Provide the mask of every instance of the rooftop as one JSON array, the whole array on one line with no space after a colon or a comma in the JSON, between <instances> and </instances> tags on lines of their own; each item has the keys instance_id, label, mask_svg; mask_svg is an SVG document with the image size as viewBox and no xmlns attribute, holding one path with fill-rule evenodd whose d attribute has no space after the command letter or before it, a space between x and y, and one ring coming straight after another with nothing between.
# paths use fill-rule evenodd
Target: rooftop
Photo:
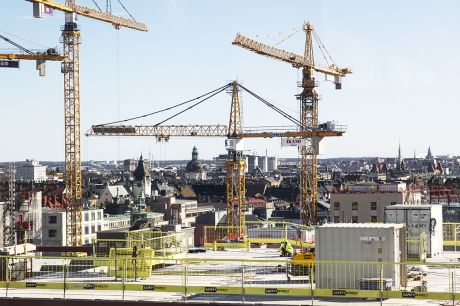
<instances>
[{"instance_id":1,"label":"rooftop","mask_svg":"<svg viewBox=\"0 0 460 306\"><path fill-rule=\"evenodd\" d=\"M331 224L326 224L319 227L320 228L401 228L404 226L401 224L381 223L329 223Z\"/></svg>"}]
</instances>

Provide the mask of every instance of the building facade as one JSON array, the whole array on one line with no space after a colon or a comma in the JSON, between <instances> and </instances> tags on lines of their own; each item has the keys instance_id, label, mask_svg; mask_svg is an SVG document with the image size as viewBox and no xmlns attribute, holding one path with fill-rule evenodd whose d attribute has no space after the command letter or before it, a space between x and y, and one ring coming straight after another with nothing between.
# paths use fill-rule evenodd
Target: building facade
<instances>
[{"instance_id":1,"label":"building facade","mask_svg":"<svg viewBox=\"0 0 460 306\"><path fill-rule=\"evenodd\" d=\"M38 161L34 160L26 160L25 164L22 165L16 168L16 177L18 180L33 181L44 181L47 179L46 172L46 166L40 165Z\"/></svg>"},{"instance_id":2,"label":"building facade","mask_svg":"<svg viewBox=\"0 0 460 306\"><path fill-rule=\"evenodd\" d=\"M42 233L43 245L52 246L66 246L66 210L53 210L45 207L42 212ZM108 229L108 225L104 218L103 209L88 209L82 211L82 244L90 244L96 237L97 232Z\"/></svg>"},{"instance_id":3,"label":"building facade","mask_svg":"<svg viewBox=\"0 0 460 306\"><path fill-rule=\"evenodd\" d=\"M334 190L330 195L330 221L334 223L355 223L378 222L384 222L384 210L386 206L400 204L404 203L409 204L421 204L421 193L418 191L407 190L404 183L396 184L360 184L350 185L342 190Z\"/></svg>"}]
</instances>

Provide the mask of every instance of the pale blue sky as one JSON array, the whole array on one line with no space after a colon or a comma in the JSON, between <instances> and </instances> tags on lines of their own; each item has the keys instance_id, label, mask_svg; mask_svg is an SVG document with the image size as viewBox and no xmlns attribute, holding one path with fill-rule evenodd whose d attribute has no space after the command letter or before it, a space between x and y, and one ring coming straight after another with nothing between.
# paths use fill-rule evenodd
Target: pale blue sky
<instances>
[{"instance_id":1,"label":"pale blue sky","mask_svg":"<svg viewBox=\"0 0 460 306\"><path fill-rule=\"evenodd\" d=\"M124 29L117 32L109 25L81 17L79 21L82 31L81 60L81 107L83 133L90 125L137 115L175 104L221 86L236 77L248 88L288 110L297 110L296 100L298 71L290 66L231 45L237 31L252 37L262 34L273 34L256 39L271 44L284 37L306 20L311 21L337 64L351 67L355 73L344 79L342 91L333 90L333 84L321 81L318 91L323 99L320 103L320 121L335 120L349 126L345 137L326 139L324 157L353 156L395 156L400 140L404 156L412 156L414 149L422 155L430 144L434 154L460 154L460 145L458 141L459 91L460 17L460 1L378 1L360 0L341 1L191 0L123 1L136 18L147 23L151 31L147 33ZM0 134L1 138L0 161L34 158L41 160L63 160L63 80L58 63L47 62L47 77L38 77L34 62L21 61L21 70L0 69ZM190 158L193 145L197 145L201 158L210 158L224 151L224 139L194 138L173 139L167 144L157 144L153 138L89 138L82 136L83 159L104 160L133 157L151 152L155 159L177 159ZM33 6L27 1L8 1L0 11L0 33L29 48L41 47L4 33L10 33L47 47L59 45L60 27L64 20L62 12L40 20L31 18ZM227 123L230 96L221 94L200 107L171 121L171 124ZM247 126L290 124L286 120L244 94L244 119ZM247 140L245 148L272 155L296 157L297 153L295 148L281 148L277 140ZM302 53L304 35L300 32L279 47ZM159 116L132 123L154 124L166 116ZM124 14L117 2L112 0L114 13ZM94 6L90 0L81 0L80 4ZM0 41L0 48L10 48L5 42ZM117 92L117 74L119 78L119 96ZM321 59L317 49L316 58Z\"/></svg>"}]
</instances>

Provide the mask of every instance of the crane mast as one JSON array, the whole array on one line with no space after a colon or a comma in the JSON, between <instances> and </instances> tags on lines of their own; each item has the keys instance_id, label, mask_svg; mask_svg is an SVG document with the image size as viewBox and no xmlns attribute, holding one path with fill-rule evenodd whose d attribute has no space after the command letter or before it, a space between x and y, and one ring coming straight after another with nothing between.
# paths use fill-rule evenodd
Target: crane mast
<instances>
[{"instance_id":1,"label":"crane mast","mask_svg":"<svg viewBox=\"0 0 460 306\"><path fill-rule=\"evenodd\" d=\"M73 12L65 12L65 22L62 33L62 39L65 59L63 61L61 70L64 76L64 99L65 121L65 175L66 197L66 239L67 245L77 246L82 244L82 230L81 226L82 218L82 187L81 164L80 133L80 50L80 32L76 20L76 14ZM66 0L66 6L72 8L75 4L73 0Z\"/></svg>"},{"instance_id":2,"label":"crane mast","mask_svg":"<svg viewBox=\"0 0 460 306\"><path fill-rule=\"evenodd\" d=\"M301 155L299 192L300 190L300 204L301 220L303 224L316 224L316 205L318 196L317 177L317 153L314 142L319 138L305 138L306 144L300 147ZM318 96L315 90L316 84L314 75L315 73L314 68L313 40L313 28L311 24L307 23L304 28L306 34L305 51L304 57L307 61L307 67L302 68L302 81L301 86L303 90L297 98L300 100L300 114L301 130L306 131L312 130L318 126Z\"/></svg>"},{"instance_id":3,"label":"crane mast","mask_svg":"<svg viewBox=\"0 0 460 306\"><path fill-rule=\"evenodd\" d=\"M8 201L4 202L3 213L3 246L7 247L15 245L16 240L16 184L15 186L16 178L16 171L14 163L10 163L8 171L8 184L9 190Z\"/></svg>"},{"instance_id":4,"label":"crane mast","mask_svg":"<svg viewBox=\"0 0 460 306\"><path fill-rule=\"evenodd\" d=\"M231 240L236 240L244 235L245 223L245 208L244 210L246 192L245 183L245 174L246 162L243 156L243 140L241 136L243 129L243 123L241 115L241 109L240 105L238 84L235 80L232 84L232 98L229 123L228 138L226 141L226 148L228 151L228 159L225 163L226 173L226 205L227 215L226 219L227 229L227 238Z\"/></svg>"},{"instance_id":5,"label":"crane mast","mask_svg":"<svg viewBox=\"0 0 460 306\"><path fill-rule=\"evenodd\" d=\"M80 33L77 23L77 15L83 16L112 24L117 29L124 27L142 31L148 30L146 25L136 21L121 17L115 16L110 13L100 11L76 4L76 0L66 0L64 5L50 0L26 0L34 4L34 17L41 18L41 13L44 6L62 11L65 15L65 23L62 29L62 41L64 49L64 60L61 67L64 78L65 145L65 161L66 209L66 242L68 246L77 246L82 244L82 185L81 162L80 131Z\"/></svg>"}]
</instances>

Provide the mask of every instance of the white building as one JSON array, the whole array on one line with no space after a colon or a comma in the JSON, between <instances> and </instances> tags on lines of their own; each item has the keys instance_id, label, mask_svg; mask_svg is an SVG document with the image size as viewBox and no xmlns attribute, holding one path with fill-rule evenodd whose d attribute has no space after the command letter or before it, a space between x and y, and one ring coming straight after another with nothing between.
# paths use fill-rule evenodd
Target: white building
<instances>
[{"instance_id":1,"label":"white building","mask_svg":"<svg viewBox=\"0 0 460 306\"><path fill-rule=\"evenodd\" d=\"M40 165L38 161L34 160L26 160L25 164L18 167L17 166L16 173L16 177L18 180L35 181L43 181L47 179L46 172L46 166Z\"/></svg>"},{"instance_id":2,"label":"white building","mask_svg":"<svg viewBox=\"0 0 460 306\"><path fill-rule=\"evenodd\" d=\"M42 233L43 245L52 246L66 246L66 211L62 210L58 211L47 208L44 208L42 212ZM96 238L96 233L100 231L108 229L108 224L104 220L103 209L88 209L82 211L82 244L90 244L92 240Z\"/></svg>"}]
</instances>

